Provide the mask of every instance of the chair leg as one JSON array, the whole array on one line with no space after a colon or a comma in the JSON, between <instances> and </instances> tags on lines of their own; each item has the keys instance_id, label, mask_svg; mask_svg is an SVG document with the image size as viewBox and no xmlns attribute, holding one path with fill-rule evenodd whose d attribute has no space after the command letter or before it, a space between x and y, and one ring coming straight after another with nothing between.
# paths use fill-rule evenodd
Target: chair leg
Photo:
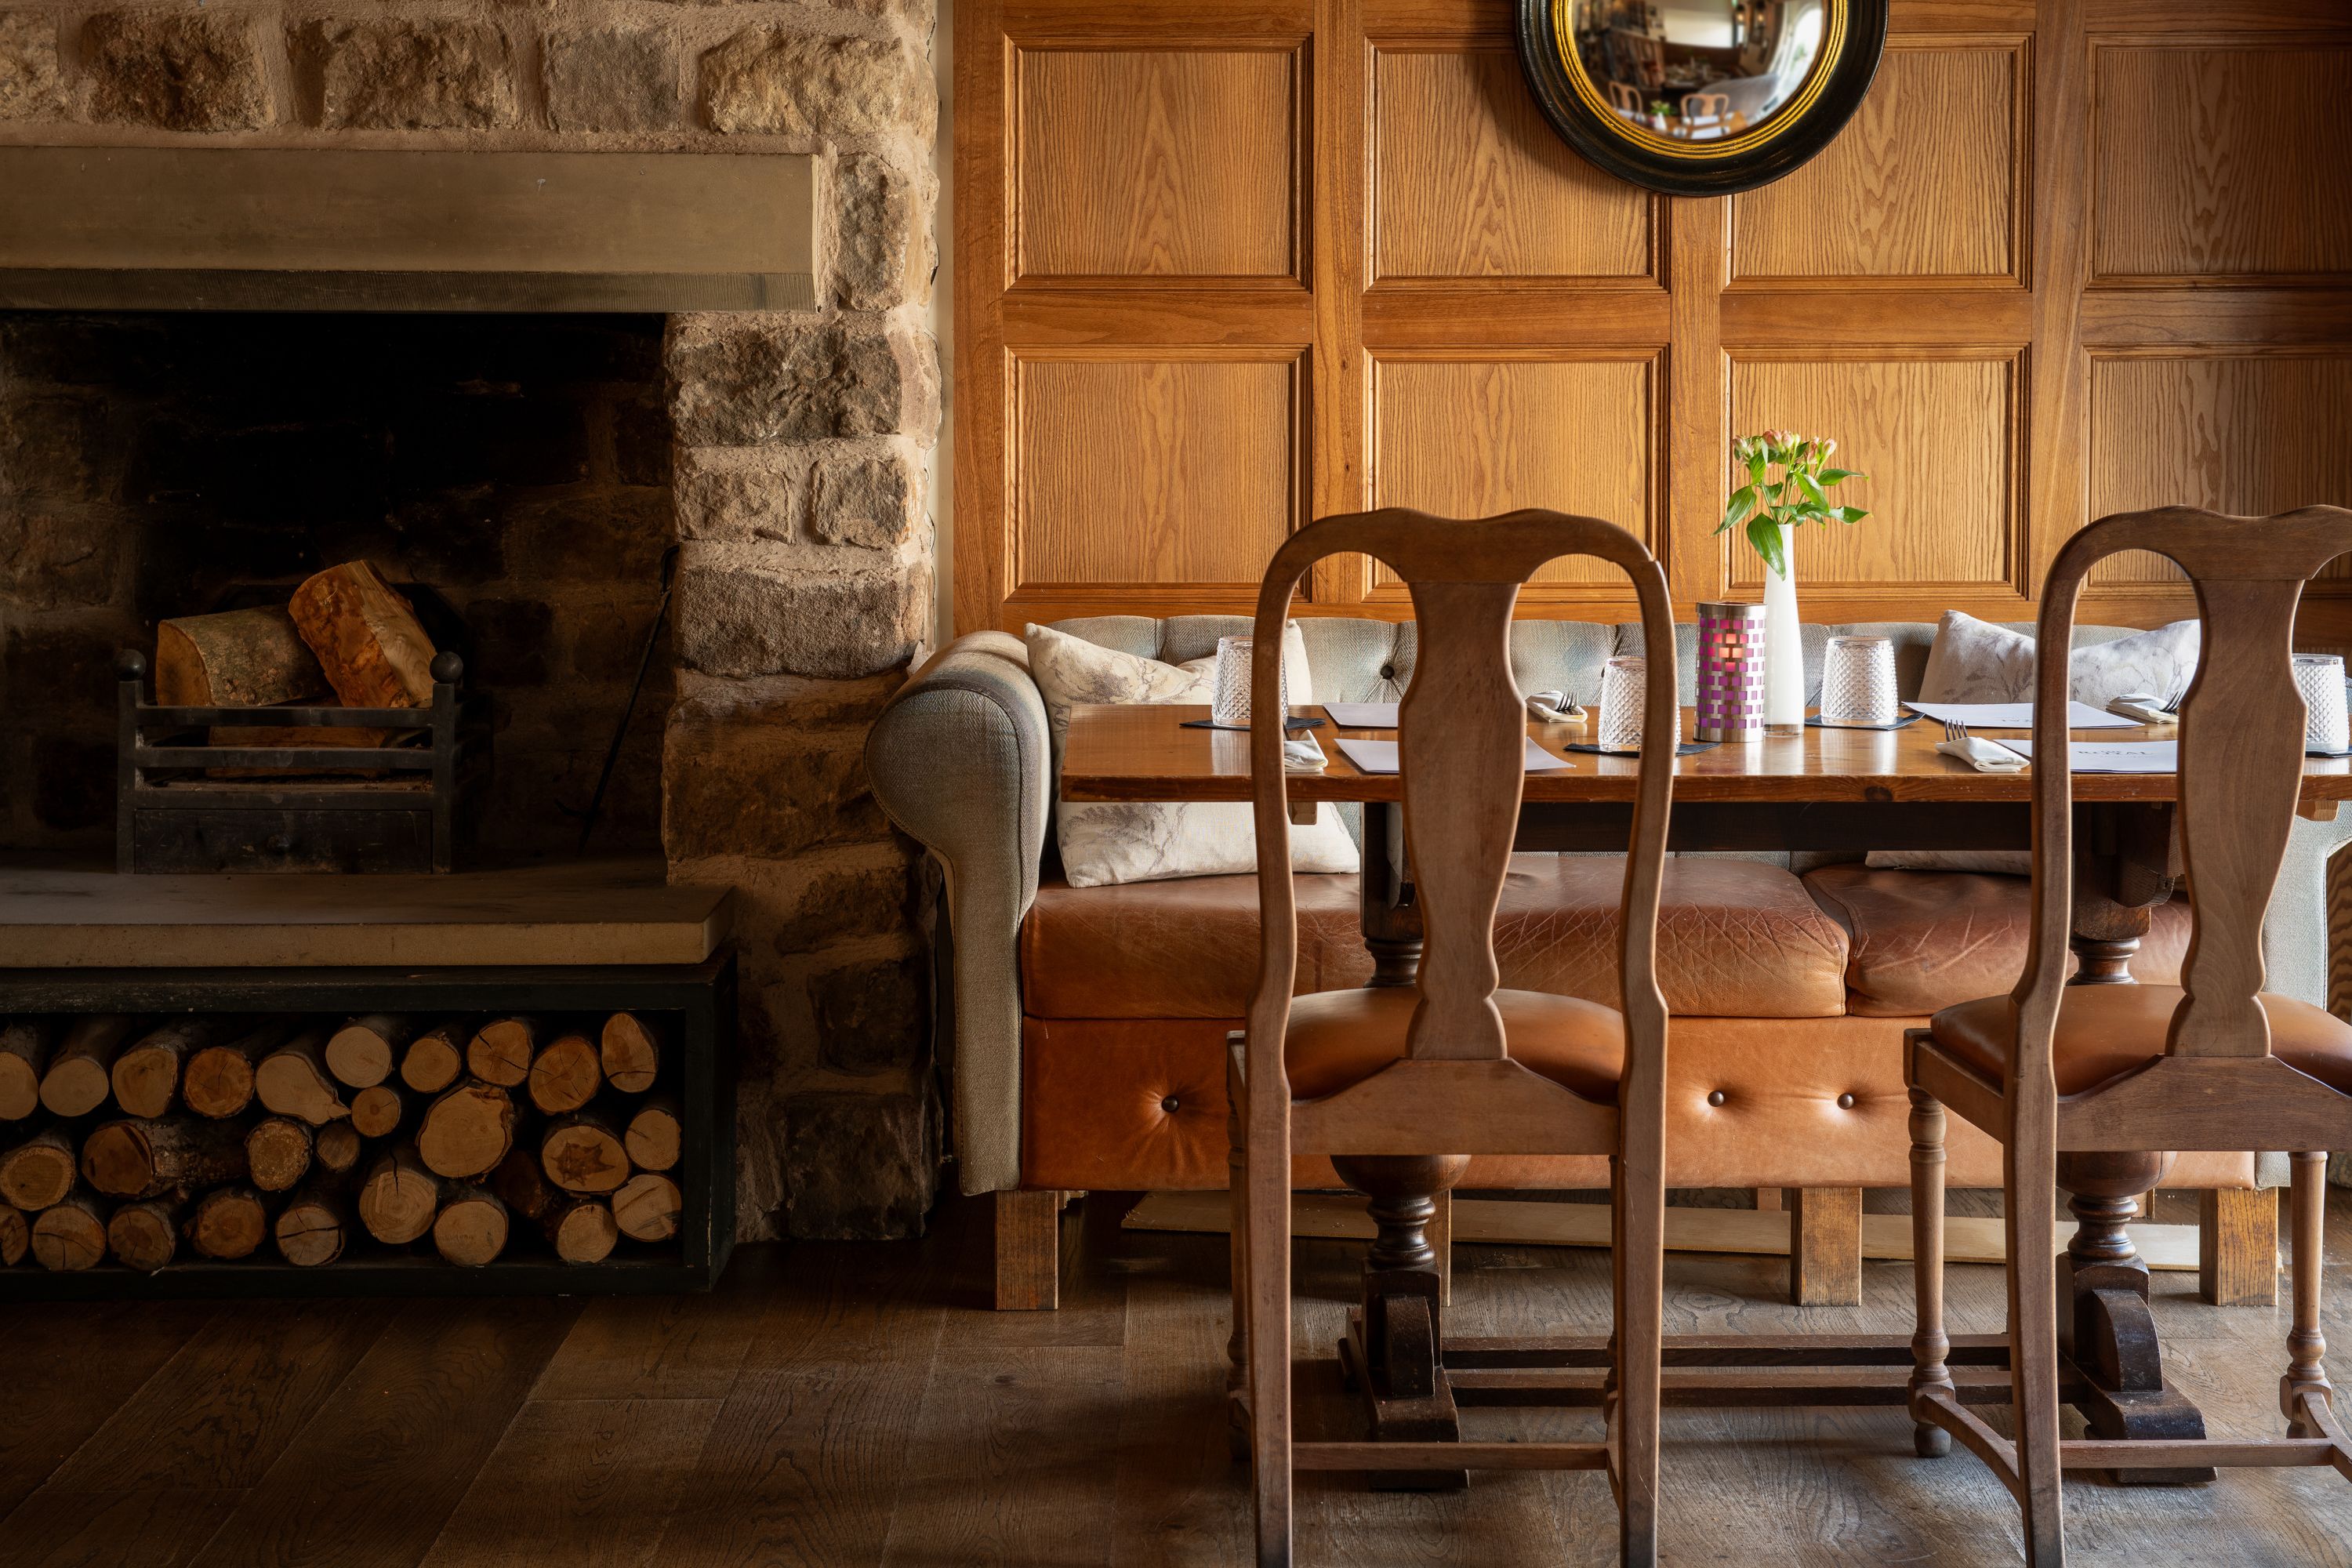
<instances>
[{"instance_id":1,"label":"chair leg","mask_svg":"<svg viewBox=\"0 0 2352 1568\"><path fill-rule=\"evenodd\" d=\"M1233 1318L1228 1340L1227 1410L1233 1458L1245 1462L1250 1458L1250 1436L1248 1384L1248 1245L1245 1130L1238 1107L1242 1103L1237 1083L1229 1085L1229 1265Z\"/></svg>"},{"instance_id":2,"label":"chair leg","mask_svg":"<svg viewBox=\"0 0 2352 1568\"><path fill-rule=\"evenodd\" d=\"M1947 1165L1945 1112L1939 1102L1923 1089L1913 1088L1910 1092L1911 1198L1916 1317L1912 1346L1916 1366L1908 1387L1913 1399L1929 1388L1953 1389L1947 1361L1950 1346L1944 1321L1944 1244ZM1921 1458L1943 1457L1950 1452L1951 1434L1940 1426L1915 1420L1915 1449Z\"/></svg>"},{"instance_id":3,"label":"chair leg","mask_svg":"<svg viewBox=\"0 0 2352 1568\"><path fill-rule=\"evenodd\" d=\"M2028 1134L2013 1130L2005 1160L2005 1241L2016 1455L2029 1568L2060 1568L2063 1562L2057 1353L2057 1278L2051 1243L2055 1219L2054 1153L2047 1148L2020 1148Z\"/></svg>"},{"instance_id":4,"label":"chair leg","mask_svg":"<svg viewBox=\"0 0 2352 1568\"><path fill-rule=\"evenodd\" d=\"M2281 1403L2291 1437L2317 1437L2328 1435L2304 1415L2307 1397L2329 1404L2332 1391L2323 1365L2326 1343L2321 1325L2326 1153L2300 1152L2293 1154L2292 1258L2293 1324L2289 1338L2290 1365L2281 1383Z\"/></svg>"},{"instance_id":5,"label":"chair leg","mask_svg":"<svg viewBox=\"0 0 2352 1568\"><path fill-rule=\"evenodd\" d=\"M1292 1476L1289 1184L1286 1146L1276 1151L1255 1151L1245 1165L1245 1219L1248 1239L1245 1270L1252 1472L1257 1568L1289 1568L1292 1559Z\"/></svg>"},{"instance_id":6,"label":"chair leg","mask_svg":"<svg viewBox=\"0 0 2352 1568\"><path fill-rule=\"evenodd\" d=\"M2277 1301L2278 1191L2274 1190L2217 1189L2202 1192L2200 1200L2200 1279L2202 1300L2215 1305L2274 1307Z\"/></svg>"},{"instance_id":7,"label":"chair leg","mask_svg":"<svg viewBox=\"0 0 2352 1568\"><path fill-rule=\"evenodd\" d=\"M994 1298L996 1310L1055 1310L1058 1304L1059 1217L1062 1194L1057 1191L999 1191L994 1197Z\"/></svg>"},{"instance_id":8,"label":"chair leg","mask_svg":"<svg viewBox=\"0 0 2352 1568\"><path fill-rule=\"evenodd\" d=\"M1619 1161L1614 1187L1616 1248L1614 1258L1615 1419L1618 1437L1621 1563L1626 1568L1649 1568L1657 1562L1660 1416L1663 1338L1664 1184L1662 1150L1653 1145L1644 1157Z\"/></svg>"}]
</instances>

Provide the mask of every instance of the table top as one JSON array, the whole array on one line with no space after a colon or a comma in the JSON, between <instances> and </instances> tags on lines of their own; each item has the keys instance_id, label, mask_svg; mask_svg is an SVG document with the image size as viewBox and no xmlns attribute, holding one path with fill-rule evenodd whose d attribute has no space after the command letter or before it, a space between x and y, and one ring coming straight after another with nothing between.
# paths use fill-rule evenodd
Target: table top
<instances>
[{"instance_id":1,"label":"table top","mask_svg":"<svg viewBox=\"0 0 2352 1568\"><path fill-rule=\"evenodd\" d=\"M1943 738L1941 725L1924 719L1901 730L1868 731L1805 728L1800 735L1727 743L1676 759L1676 801L1769 802L2001 802L2031 799L2032 773L1982 774L1933 750ZM1181 727L1184 721L1207 718L1205 706L1088 705L1074 708L1065 750L1060 795L1066 801L1240 802L1251 798L1247 732ZM1530 723L1528 735L1568 763L1564 769L1528 774L1523 799L1531 803L1621 802L1634 799L1638 768L1635 758L1565 752L1565 746L1588 740L1591 726ZM1325 773L1290 775L1289 796L1296 801L1379 802L1402 799L1399 775L1360 773L1333 744L1338 736L1394 740L1396 731L1337 730L1318 707L1293 710L1328 720L1312 732L1329 761ZM2177 774L2075 774L2073 794L2077 802L2168 802L2177 795ZM2305 759L2302 799L2305 813L2333 815L2332 803L2352 798L2352 759ZM2170 738L2178 731L2163 727L2075 731L2075 740L2115 742ZM1696 721L1686 708L1683 722L1686 736Z\"/></svg>"}]
</instances>

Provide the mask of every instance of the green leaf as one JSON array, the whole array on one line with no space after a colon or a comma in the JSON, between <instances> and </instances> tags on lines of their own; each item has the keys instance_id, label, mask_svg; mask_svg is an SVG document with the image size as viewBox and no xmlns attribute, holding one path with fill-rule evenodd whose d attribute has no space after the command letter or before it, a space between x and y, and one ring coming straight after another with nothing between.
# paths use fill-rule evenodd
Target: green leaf
<instances>
[{"instance_id":1,"label":"green leaf","mask_svg":"<svg viewBox=\"0 0 2352 1568\"><path fill-rule=\"evenodd\" d=\"M1747 466L1752 486L1761 488L1766 481L1767 459L1763 453L1752 447L1747 460Z\"/></svg>"},{"instance_id":2,"label":"green leaf","mask_svg":"<svg viewBox=\"0 0 2352 1568\"><path fill-rule=\"evenodd\" d=\"M1814 509L1826 509L1829 503L1819 484L1811 474L1801 472L1796 476L1801 493Z\"/></svg>"},{"instance_id":3,"label":"green leaf","mask_svg":"<svg viewBox=\"0 0 2352 1568\"><path fill-rule=\"evenodd\" d=\"M1867 518L1871 514L1864 509L1847 506L1834 509L1833 515L1841 521L1849 525Z\"/></svg>"},{"instance_id":4,"label":"green leaf","mask_svg":"<svg viewBox=\"0 0 2352 1568\"><path fill-rule=\"evenodd\" d=\"M1750 520L1748 525L1747 536L1751 545L1776 575L1787 576L1787 564L1784 552L1784 540L1780 526L1768 518L1760 517Z\"/></svg>"},{"instance_id":5,"label":"green leaf","mask_svg":"<svg viewBox=\"0 0 2352 1568\"><path fill-rule=\"evenodd\" d=\"M1867 477L1851 470L1831 468L1821 470L1817 477L1819 483L1824 487L1834 486L1848 479Z\"/></svg>"},{"instance_id":6,"label":"green leaf","mask_svg":"<svg viewBox=\"0 0 2352 1568\"><path fill-rule=\"evenodd\" d=\"M1755 511L1758 498L1753 487L1743 487L1729 497L1724 518L1715 531L1719 533L1738 525Z\"/></svg>"}]
</instances>

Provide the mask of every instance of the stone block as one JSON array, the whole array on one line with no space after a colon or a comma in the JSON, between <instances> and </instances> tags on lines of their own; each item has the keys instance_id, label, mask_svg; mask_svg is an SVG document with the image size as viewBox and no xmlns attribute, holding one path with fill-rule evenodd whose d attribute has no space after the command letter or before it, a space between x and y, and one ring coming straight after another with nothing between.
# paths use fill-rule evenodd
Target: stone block
<instances>
[{"instance_id":1,"label":"stone block","mask_svg":"<svg viewBox=\"0 0 2352 1568\"><path fill-rule=\"evenodd\" d=\"M549 679L554 619L552 608L543 601L483 597L466 605L465 616L473 644L468 673L480 683L501 689L545 685Z\"/></svg>"},{"instance_id":2,"label":"stone block","mask_svg":"<svg viewBox=\"0 0 2352 1568\"><path fill-rule=\"evenodd\" d=\"M692 463L680 479L677 489L679 534L685 539L723 541L765 540L787 542L796 537L807 484L805 467L796 459L789 458L757 468L716 468Z\"/></svg>"},{"instance_id":3,"label":"stone block","mask_svg":"<svg viewBox=\"0 0 2352 1568\"><path fill-rule=\"evenodd\" d=\"M574 674L589 681L634 681L656 611L656 605L652 603L608 603L567 606L558 617L572 627L572 668ZM646 682L635 723L641 725L667 708L667 689L672 683L672 667L658 645L646 675Z\"/></svg>"},{"instance_id":4,"label":"stone block","mask_svg":"<svg viewBox=\"0 0 2352 1568\"><path fill-rule=\"evenodd\" d=\"M115 817L115 748L111 740L94 742L72 736L53 735L37 738L32 746L34 817L40 826L57 832L70 833L110 826Z\"/></svg>"},{"instance_id":5,"label":"stone block","mask_svg":"<svg viewBox=\"0 0 2352 1568\"><path fill-rule=\"evenodd\" d=\"M26 503L0 500L0 597L29 608L45 609L103 605L114 598L123 531L115 518L75 511L43 510Z\"/></svg>"},{"instance_id":6,"label":"stone block","mask_svg":"<svg viewBox=\"0 0 2352 1568\"><path fill-rule=\"evenodd\" d=\"M682 101L677 52L674 39L666 31L620 27L567 28L549 34L543 47L545 83L551 122L559 132L637 132L671 129L682 121Z\"/></svg>"},{"instance_id":7,"label":"stone block","mask_svg":"<svg viewBox=\"0 0 2352 1568\"><path fill-rule=\"evenodd\" d=\"M918 77L905 47L896 39L810 37L778 27L761 26L740 31L702 58L701 82L706 121L713 131L808 137L859 135L897 129L915 121Z\"/></svg>"},{"instance_id":8,"label":"stone block","mask_svg":"<svg viewBox=\"0 0 2352 1568\"><path fill-rule=\"evenodd\" d=\"M679 574L675 602L677 645L683 663L707 674L739 677L783 674L845 679L871 675L905 665L928 636L930 578L927 567L905 568L894 563L880 568L846 574L818 574L805 570L778 572L746 566L688 565Z\"/></svg>"},{"instance_id":9,"label":"stone block","mask_svg":"<svg viewBox=\"0 0 2352 1568\"><path fill-rule=\"evenodd\" d=\"M908 1068L919 1059L925 1042L929 1011L928 979L923 963L912 955L858 960L812 975L807 985L821 1062L828 1069L863 1077Z\"/></svg>"},{"instance_id":10,"label":"stone block","mask_svg":"<svg viewBox=\"0 0 2352 1568\"><path fill-rule=\"evenodd\" d=\"M739 705L688 700L671 709L664 741L663 844L671 861L721 856L782 858L822 847L874 841L887 837L887 823L871 795L863 755L865 735L882 697L873 682L846 687L807 681L763 700Z\"/></svg>"},{"instance_id":11,"label":"stone block","mask_svg":"<svg viewBox=\"0 0 2352 1568\"><path fill-rule=\"evenodd\" d=\"M148 645L152 641L133 624L116 624L110 617L75 617L17 623L9 628L0 659L0 704L19 722L35 713L74 721L53 726L60 730L78 728L89 734L110 734L119 696L119 681L113 668L114 657L124 647Z\"/></svg>"},{"instance_id":12,"label":"stone block","mask_svg":"<svg viewBox=\"0 0 2352 1568\"><path fill-rule=\"evenodd\" d=\"M677 340L670 355L675 394L673 418L678 440L686 446L739 446L898 433L929 439L939 417L936 347L925 339L822 322L751 318Z\"/></svg>"},{"instance_id":13,"label":"stone block","mask_svg":"<svg viewBox=\"0 0 2352 1568\"><path fill-rule=\"evenodd\" d=\"M615 403L611 411L616 475L623 485L670 487L674 478L674 444L667 404L658 395L649 394Z\"/></svg>"},{"instance_id":14,"label":"stone block","mask_svg":"<svg viewBox=\"0 0 2352 1568\"><path fill-rule=\"evenodd\" d=\"M913 864L894 840L841 855L883 855L880 863L827 867L808 876L775 922L772 942L779 956L792 956L845 938L888 934L907 928L911 916Z\"/></svg>"},{"instance_id":15,"label":"stone block","mask_svg":"<svg viewBox=\"0 0 2352 1568\"><path fill-rule=\"evenodd\" d=\"M108 447L104 404L99 397L78 394L30 395L0 405L0 497L28 500L80 500L98 499L103 487L92 456Z\"/></svg>"},{"instance_id":16,"label":"stone block","mask_svg":"<svg viewBox=\"0 0 2352 1568\"><path fill-rule=\"evenodd\" d=\"M499 28L484 22L384 20L361 23L315 22L305 28L304 47L320 76L322 124L329 129L417 130L508 128L521 121L509 41Z\"/></svg>"},{"instance_id":17,"label":"stone block","mask_svg":"<svg viewBox=\"0 0 2352 1568\"><path fill-rule=\"evenodd\" d=\"M938 1188L939 1130L928 1099L913 1093L866 1094L816 1090L794 1095L785 1102L785 1229L795 1239L890 1239L920 1236Z\"/></svg>"},{"instance_id":18,"label":"stone block","mask_svg":"<svg viewBox=\"0 0 2352 1568\"><path fill-rule=\"evenodd\" d=\"M268 125L275 119L257 17L249 15L214 10L152 11L107 12L89 17L81 35L85 65L92 83L92 108L100 118L184 132L244 131Z\"/></svg>"},{"instance_id":19,"label":"stone block","mask_svg":"<svg viewBox=\"0 0 2352 1568\"><path fill-rule=\"evenodd\" d=\"M834 264L834 298L838 306L859 310L887 310L906 301L912 204L909 180L881 157L861 153L844 156L835 169L835 184L837 243Z\"/></svg>"},{"instance_id":20,"label":"stone block","mask_svg":"<svg viewBox=\"0 0 2352 1568\"><path fill-rule=\"evenodd\" d=\"M0 122L55 118L62 110L57 25L50 16L28 12L0 13Z\"/></svg>"},{"instance_id":21,"label":"stone block","mask_svg":"<svg viewBox=\"0 0 2352 1568\"><path fill-rule=\"evenodd\" d=\"M512 512L505 557L530 578L557 582L612 582L642 584L648 593L658 584L661 555L677 536L670 492L649 488L593 489L518 504Z\"/></svg>"},{"instance_id":22,"label":"stone block","mask_svg":"<svg viewBox=\"0 0 2352 1568\"><path fill-rule=\"evenodd\" d=\"M879 455L822 460L816 467L810 517L812 532L824 542L886 550L905 539L914 522L913 484L905 463L896 452Z\"/></svg>"}]
</instances>

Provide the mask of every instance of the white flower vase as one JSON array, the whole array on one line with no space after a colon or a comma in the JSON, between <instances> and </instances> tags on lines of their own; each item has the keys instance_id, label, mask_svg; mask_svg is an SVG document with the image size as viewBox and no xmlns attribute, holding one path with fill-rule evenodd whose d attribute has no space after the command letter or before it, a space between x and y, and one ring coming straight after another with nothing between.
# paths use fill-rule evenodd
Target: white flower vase
<instances>
[{"instance_id":1,"label":"white flower vase","mask_svg":"<svg viewBox=\"0 0 2352 1568\"><path fill-rule=\"evenodd\" d=\"M1801 729L1804 722L1805 693L1802 639L1794 577L1794 526L1781 526L1783 572L1777 573L1766 564L1764 587L1766 675L1764 722L1769 729Z\"/></svg>"}]
</instances>

